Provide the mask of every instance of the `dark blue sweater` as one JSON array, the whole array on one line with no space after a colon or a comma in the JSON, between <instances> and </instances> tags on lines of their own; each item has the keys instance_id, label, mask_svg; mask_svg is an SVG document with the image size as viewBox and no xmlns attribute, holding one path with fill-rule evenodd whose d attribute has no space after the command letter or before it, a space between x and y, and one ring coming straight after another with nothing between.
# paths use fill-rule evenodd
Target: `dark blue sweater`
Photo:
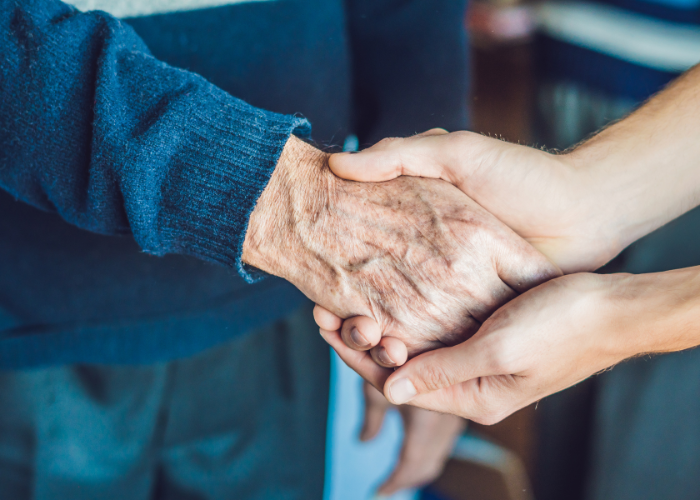
<instances>
[{"instance_id":1,"label":"dark blue sweater","mask_svg":"<svg viewBox=\"0 0 700 500\"><path fill-rule=\"evenodd\" d=\"M368 142L381 135L411 133L431 126L464 127L465 55L461 24L462 2L349 2L317 0L251 3L119 21L103 13L81 13L55 0L0 1L0 186L13 196L0 195L0 367L11 368L74 362L141 363L188 355L273 320L297 307L303 298L287 284L272 278L255 285L239 260L248 217L265 186L290 133L309 134L308 121L293 113L300 112L314 120L317 140L338 143L352 127ZM271 114L231 96L245 97L252 104L288 114ZM416 91L435 78L443 87ZM449 53L434 52L435 46L455 48ZM219 87L199 76L175 66L203 74ZM236 268L242 279L225 269ZM411 86L401 82L412 76Z\"/></svg>"}]
</instances>

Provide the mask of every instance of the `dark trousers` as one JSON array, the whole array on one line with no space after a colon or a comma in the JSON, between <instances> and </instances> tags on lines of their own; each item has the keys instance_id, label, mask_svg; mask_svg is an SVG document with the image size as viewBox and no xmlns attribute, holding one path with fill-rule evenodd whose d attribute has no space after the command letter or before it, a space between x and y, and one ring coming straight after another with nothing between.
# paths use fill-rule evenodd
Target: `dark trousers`
<instances>
[{"instance_id":1,"label":"dark trousers","mask_svg":"<svg viewBox=\"0 0 700 500\"><path fill-rule=\"evenodd\" d=\"M191 358L149 366L69 366L0 374L0 496L3 500L118 499L318 499L322 498L329 371L329 350L318 334L307 306L281 322Z\"/></svg>"}]
</instances>

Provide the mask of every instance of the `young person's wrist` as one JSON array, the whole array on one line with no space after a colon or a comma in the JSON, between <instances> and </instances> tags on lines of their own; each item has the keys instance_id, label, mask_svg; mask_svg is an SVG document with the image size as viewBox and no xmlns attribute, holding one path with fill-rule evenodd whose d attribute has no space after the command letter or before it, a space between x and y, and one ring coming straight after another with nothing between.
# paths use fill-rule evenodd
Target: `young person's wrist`
<instances>
[{"instance_id":1,"label":"young person's wrist","mask_svg":"<svg viewBox=\"0 0 700 500\"><path fill-rule=\"evenodd\" d=\"M606 177L605 168L589 156L576 149L571 151L553 156L560 165L563 188L560 195L568 198L568 207L561 217L565 231L571 235L570 239L574 239L580 242L580 252L586 255L581 256L581 266L573 271L593 271L607 263L620 253L628 244L624 224L628 217L619 210L616 197L609 190L610 179ZM578 252L574 247L571 252Z\"/></svg>"},{"instance_id":2,"label":"young person's wrist","mask_svg":"<svg viewBox=\"0 0 700 500\"><path fill-rule=\"evenodd\" d=\"M623 120L608 127L575 148L568 156L596 179L609 227L619 241L620 250L700 204L700 170L698 162L700 155L700 143L696 139L698 99L692 95L700 81L700 68L696 68L678 80L669 88ZM681 96L685 97L684 106L680 106Z\"/></svg>"},{"instance_id":3,"label":"young person's wrist","mask_svg":"<svg viewBox=\"0 0 700 500\"><path fill-rule=\"evenodd\" d=\"M680 351L700 345L700 266L672 271L634 275L628 274L617 274L602 276L604 291L598 304L604 312L605 322L608 326L609 338L622 359L645 354Z\"/></svg>"},{"instance_id":4,"label":"young person's wrist","mask_svg":"<svg viewBox=\"0 0 700 500\"><path fill-rule=\"evenodd\" d=\"M644 291L646 299L639 309L639 314L646 313L648 317L648 335L653 341L649 347L649 351L658 353L678 351L694 347L700 344L700 267L693 267L659 273L636 275L635 280L637 288ZM652 322L655 317L657 322Z\"/></svg>"}]
</instances>

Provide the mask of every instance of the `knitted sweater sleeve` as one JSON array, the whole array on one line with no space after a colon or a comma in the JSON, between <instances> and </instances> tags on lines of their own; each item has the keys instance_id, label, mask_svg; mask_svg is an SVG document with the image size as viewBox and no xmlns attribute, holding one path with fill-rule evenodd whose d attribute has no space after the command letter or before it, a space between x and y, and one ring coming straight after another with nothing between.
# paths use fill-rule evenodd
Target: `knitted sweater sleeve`
<instances>
[{"instance_id":1,"label":"knitted sweater sleeve","mask_svg":"<svg viewBox=\"0 0 700 500\"><path fill-rule=\"evenodd\" d=\"M301 117L281 115L257 109L215 87L200 76L167 65L153 58L144 44L129 26L103 12L82 13L56 0L7 0L0 2L0 186L19 199L45 210L55 211L67 221L82 228L104 234L131 234L145 252L157 255L181 253L235 267L249 282L253 280L240 261L248 218L265 187L290 134L308 135L311 126Z\"/></svg>"}]
</instances>

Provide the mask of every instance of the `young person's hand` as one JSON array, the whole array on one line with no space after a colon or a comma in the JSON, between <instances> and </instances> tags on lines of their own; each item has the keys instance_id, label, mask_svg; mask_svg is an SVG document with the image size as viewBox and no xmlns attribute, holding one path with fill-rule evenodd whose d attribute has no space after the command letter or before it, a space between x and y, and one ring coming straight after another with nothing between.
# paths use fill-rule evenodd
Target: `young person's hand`
<instances>
[{"instance_id":1,"label":"young person's hand","mask_svg":"<svg viewBox=\"0 0 700 500\"><path fill-rule=\"evenodd\" d=\"M366 382L364 386L365 406L364 421L360 436L361 441L369 441L375 438L381 429L386 413L393 408L400 412L403 422L404 435L401 451L397 462L392 472L377 490L377 495L390 496L401 490L421 487L435 480L440 475L457 439L464 429L466 422L458 417L438 413L407 405L397 406L390 404L381 393Z\"/></svg>"},{"instance_id":2,"label":"young person's hand","mask_svg":"<svg viewBox=\"0 0 700 500\"><path fill-rule=\"evenodd\" d=\"M342 153L331 156L329 164L335 174L344 178L367 182L385 181L402 175L438 178L449 181L509 226L545 255L565 273L594 270L606 263L632 242L700 204L700 127L697 117L700 112L700 65L673 83L670 87L627 118L609 127L566 154L558 155L465 132L450 133L437 129L407 139L387 139L357 154ZM352 322L369 331L377 330L364 318L352 318ZM401 347L392 340L383 351L399 352Z\"/></svg>"},{"instance_id":3,"label":"young person's hand","mask_svg":"<svg viewBox=\"0 0 700 500\"><path fill-rule=\"evenodd\" d=\"M338 331L320 330L323 336L350 367L383 392L389 401L456 415L485 424L493 424L527 405L577 383L630 357L642 354L682 350L700 344L700 267L645 275L579 273L557 278L524 293L501 308L483 324L478 333L462 344L421 354L394 371L378 366L367 353L350 349L343 342Z\"/></svg>"},{"instance_id":4,"label":"young person's hand","mask_svg":"<svg viewBox=\"0 0 700 500\"><path fill-rule=\"evenodd\" d=\"M700 204L700 64L625 119L608 127L572 150L561 155L465 132L448 133L438 128L413 137L386 139L356 154L342 153L331 156L329 163L331 170L340 177L363 182L381 182L404 175L444 179L453 184L541 251L565 273L595 270L615 256L629 244Z\"/></svg>"},{"instance_id":5,"label":"young person's hand","mask_svg":"<svg viewBox=\"0 0 700 500\"><path fill-rule=\"evenodd\" d=\"M442 179L453 184L541 251L566 273L596 269L616 255L623 246L610 222L612 218L605 205L594 200L600 186L590 185L595 181L568 155L556 155L537 149L509 143L467 131L448 133L440 128L406 138L388 138L356 154L342 153L331 156L329 162L331 170L340 177L361 182L382 182L402 176L412 176Z\"/></svg>"},{"instance_id":6,"label":"young person's hand","mask_svg":"<svg viewBox=\"0 0 700 500\"><path fill-rule=\"evenodd\" d=\"M339 154L331 157L331 168L338 175L357 180L378 181L409 174L449 180L514 229L567 273L598 268L630 243L700 204L700 72L700 66L696 66L627 118L606 129L565 155L553 155L526 147L504 143L465 132L450 134L437 130L408 139L390 139L356 155ZM389 400L452 413L489 424L536 400L563 389L626 358L643 353L680 350L700 344L700 279L697 267L679 271L639 276L574 274L553 280L527 292L500 309L482 325L478 333L463 344L423 354L392 373L373 362L369 355L349 349L338 334L342 320L320 307L314 312L322 334L350 366L383 391ZM369 331L374 327L369 318L353 318L354 323ZM387 352L400 350L395 339L382 348Z\"/></svg>"}]
</instances>

